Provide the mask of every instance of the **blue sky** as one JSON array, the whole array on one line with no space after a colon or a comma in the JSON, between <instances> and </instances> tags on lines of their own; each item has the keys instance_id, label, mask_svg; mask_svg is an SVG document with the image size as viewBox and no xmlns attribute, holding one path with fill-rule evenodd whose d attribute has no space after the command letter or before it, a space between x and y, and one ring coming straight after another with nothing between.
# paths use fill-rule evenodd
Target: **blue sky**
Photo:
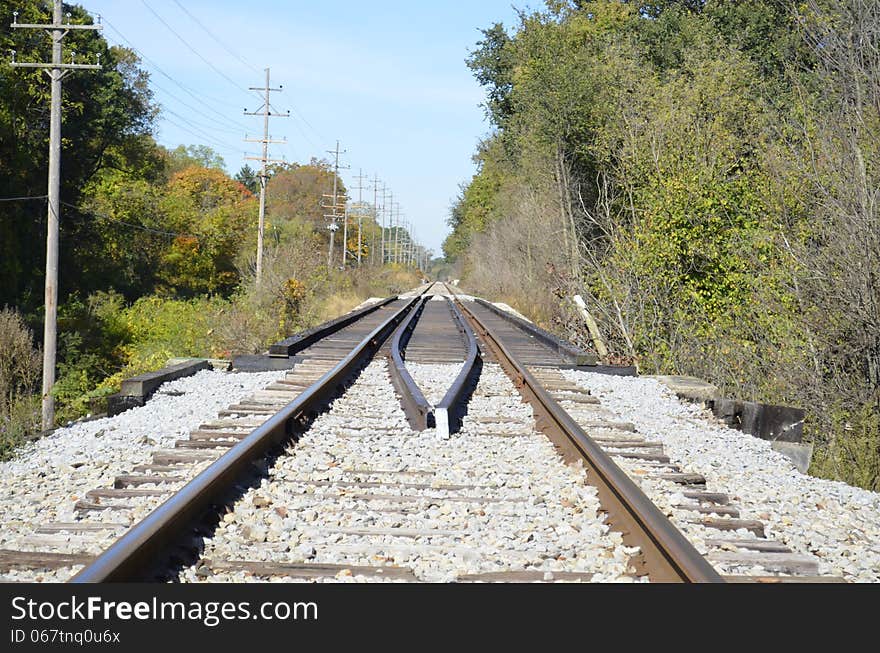
<instances>
[{"instance_id":1,"label":"blue sky","mask_svg":"<svg viewBox=\"0 0 880 653\"><path fill-rule=\"evenodd\" d=\"M277 0L250 2L219 0L84 0L84 8L105 18L104 36L111 42L126 45L125 38L152 63L145 62L157 99L164 109L157 136L162 145L208 144L221 153L233 175L244 163L245 149L257 154L259 145L242 143L246 130L252 139L262 131L262 119L242 116L243 109L257 110L262 102L245 88L263 86L265 67L271 68L272 86L283 85L284 92L272 95L274 109L292 112L292 118L272 120L270 131L275 138L288 138L287 146L273 145L272 157L307 162L312 156L326 157L338 138L347 153L342 160L352 168L342 174L351 189L359 170L386 183L421 241L438 253L447 232L446 220L451 201L475 170L471 158L478 141L490 130L482 109L483 93L463 61L481 36L479 30L499 21L509 26L516 22L516 12L510 0L385 1L285 2ZM181 5L218 39L213 39L182 9ZM164 25L148 6L171 27ZM190 47L171 32L176 31Z\"/></svg>"}]
</instances>

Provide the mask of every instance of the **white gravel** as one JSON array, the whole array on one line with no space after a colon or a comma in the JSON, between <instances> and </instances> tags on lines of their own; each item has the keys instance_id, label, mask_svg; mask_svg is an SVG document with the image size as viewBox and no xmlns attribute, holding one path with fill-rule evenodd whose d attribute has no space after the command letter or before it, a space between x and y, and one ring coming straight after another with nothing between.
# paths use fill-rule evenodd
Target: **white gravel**
<instances>
[{"instance_id":1,"label":"white gravel","mask_svg":"<svg viewBox=\"0 0 880 653\"><path fill-rule=\"evenodd\" d=\"M444 398L451 384L460 373L464 363L447 365L423 364L407 361L406 367L414 381L421 391L428 402L435 406Z\"/></svg>"},{"instance_id":2,"label":"white gravel","mask_svg":"<svg viewBox=\"0 0 880 653\"><path fill-rule=\"evenodd\" d=\"M820 561L819 571L824 575L841 576L850 581L880 582L880 494L799 473L787 458L771 449L770 443L729 428L717 420L703 407L681 400L655 379L608 376L576 371L565 371L565 376L598 397L604 406L635 425L646 438L664 443L666 452L684 471L703 474L711 491L725 492L741 510L742 518L765 522L767 537L783 543L796 552L815 555ZM717 532L706 535L719 537Z\"/></svg>"},{"instance_id":3,"label":"white gravel","mask_svg":"<svg viewBox=\"0 0 880 653\"><path fill-rule=\"evenodd\" d=\"M47 523L77 521L74 504L91 489L112 487L115 476L128 473L137 465L149 463L153 450L173 447L175 442L207 420L216 418L218 411L284 376L284 372L249 374L202 371L195 375L164 384L144 407L135 408L112 418L104 418L59 429L50 435L21 447L13 460L0 463L0 548L19 550L42 550L32 536L34 527ZM57 578L58 574L33 574L29 572L12 572L7 578L39 580ZM92 550L87 541L74 535L69 537L69 551ZM121 514L107 511L90 516L90 521L120 521ZM136 499L126 503L137 504L144 501Z\"/></svg>"},{"instance_id":4,"label":"white gravel","mask_svg":"<svg viewBox=\"0 0 880 653\"><path fill-rule=\"evenodd\" d=\"M585 484L584 470L564 465L546 438L535 431L531 412L498 366L486 364L462 432L445 441L434 430L412 433L393 391L384 360L372 363L349 389L275 465L259 487L248 491L205 544L204 559L377 566L385 564L410 568L421 581L452 581L464 574L530 569L548 575L561 571L594 573L593 581L628 581L628 560L636 550L622 546L620 534L609 531L601 516L595 489ZM181 581L238 582L256 580L245 572L224 572L208 575L191 568L181 572ZM422 365L422 378L433 373L433 385L447 385L457 365ZM323 581L363 582L369 579L342 573ZM479 420L501 415L516 422L490 423ZM382 499L366 499L364 495L383 495Z\"/></svg>"}]
</instances>

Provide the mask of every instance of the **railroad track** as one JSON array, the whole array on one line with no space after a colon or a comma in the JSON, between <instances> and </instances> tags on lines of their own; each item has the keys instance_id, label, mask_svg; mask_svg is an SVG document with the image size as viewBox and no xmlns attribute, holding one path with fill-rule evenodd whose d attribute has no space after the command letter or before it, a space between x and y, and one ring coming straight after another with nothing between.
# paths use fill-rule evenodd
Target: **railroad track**
<instances>
[{"instance_id":1,"label":"railroad track","mask_svg":"<svg viewBox=\"0 0 880 653\"><path fill-rule=\"evenodd\" d=\"M77 523L44 524L34 534L45 543L41 551L0 551L0 564L39 564L77 571L74 583L152 579L192 582L266 579L426 581L627 581L718 582L743 579L736 569L761 567L767 574L751 574L751 579L816 578L815 563L764 537L762 524L741 519L727 496L709 491L700 475L686 473L671 463L660 445L645 440L562 373L589 357L444 285L431 284L405 296L384 301L279 344L271 350L276 356L295 356L296 364L285 377L224 410L170 449L154 451L151 462L116 478L113 488L96 488L77 503ZM98 557L74 550L86 541L109 543ZM675 526L667 514L687 515Z\"/></svg>"}]
</instances>

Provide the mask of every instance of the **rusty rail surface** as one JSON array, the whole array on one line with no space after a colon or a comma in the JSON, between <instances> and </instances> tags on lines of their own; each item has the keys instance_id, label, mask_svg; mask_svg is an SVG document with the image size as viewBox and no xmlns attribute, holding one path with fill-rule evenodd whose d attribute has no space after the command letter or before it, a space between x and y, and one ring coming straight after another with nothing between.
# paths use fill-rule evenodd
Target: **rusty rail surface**
<instances>
[{"instance_id":1,"label":"rusty rail surface","mask_svg":"<svg viewBox=\"0 0 880 653\"><path fill-rule=\"evenodd\" d=\"M601 504L608 514L607 521L616 530L622 532L626 545L639 547L641 553L634 561L639 572L648 575L654 582L721 583L725 581L711 565L644 493L584 431L542 386L528 370L513 357L500 338L456 298L457 303L496 355L497 360L520 389L525 399L533 408L539 429L568 454L567 458L578 458L584 461L589 482L597 488Z\"/></svg>"},{"instance_id":2,"label":"rusty rail surface","mask_svg":"<svg viewBox=\"0 0 880 653\"><path fill-rule=\"evenodd\" d=\"M272 448L285 442L292 437L296 425L305 421L340 390L357 370L377 352L385 340L422 297L423 291L370 333L342 360L319 380L217 460L121 537L95 560L68 582L78 583L121 582L143 580L146 572L166 557L170 548L180 540L193 523L226 497L237 480L250 471L251 465Z\"/></svg>"}]
</instances>

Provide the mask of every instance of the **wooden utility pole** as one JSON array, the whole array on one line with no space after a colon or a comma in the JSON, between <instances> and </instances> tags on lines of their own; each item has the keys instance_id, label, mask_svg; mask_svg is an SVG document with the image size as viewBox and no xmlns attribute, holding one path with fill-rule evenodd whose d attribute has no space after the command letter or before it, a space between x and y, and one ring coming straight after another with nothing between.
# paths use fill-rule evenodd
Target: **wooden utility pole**
<instances>
[{"instance_id":1,"label":"wooden utility pole","mask_svg":"<svg viewBox=\"0 0 880 653\"><path fill-rule=\"evenodd\" d=\"M399 237L400 227L400 204L392 202L391 209L392 207L392 218L395 225L394 234L394 260L395 264L400 263Z\"/></svg>"},{"instance_id":2,"label":"wooden utility pole","mask_svg":"<svg viewBox=\"0 0 880 653\"><path fill-rule=\"evenodd\" d=\"M330 207L324 206L324 208L331 208L331 214L324 216L332 221L329 227L331 234L328 257L328 268L332 268L332 263L335 233L338 229L337 221L340 216L339 210L340 208L338 191L339 171L342 169L349 169L349 166L340 166L339 160L341 154L345 154L347 150L340 150L340 143L337 139L335 150L327 152L332 155L335 155L333 185L333 189ZM346 264L347 244L344 240L343 244L342 267L344 270ZM347 210L344 217L345 221L344 239L348 238L347 237Z\"/></svg>"},{"instance_id":3,"label":"wooden utility pole","mask_svg":"<svg viewBox=\"0 0 880 653\"><path fill-rule=\"evenodd\" d=\"M384 184L383 185L382 227L383 238L382 251L382 265L385 265L388 261L388 257L386 257L386 247L390 245L390 235L386 236L386 215L388 218L388 222L390 227L391 218L393 218L393 213L389 210L393 204L393 192L387 190Z\"/></svg>"},{"instance_id":4,"label":"wooden utility pole","mask_svg":"<svg viewBox=\"0 0 880 653\"><path fill-rule=\"evenodd\" d=\"M264 105L254 112L248 112L246 108L244 114L248 116L263 116L264 122L263 139L251 139L245 138L245 142L262 143L262 157L245 157L246 160L261 161L260 184L260 199L258 225L258 234L256 268L256 280L258 287L261 283L262 277L266 199L266 190L268 178L268 163L282 163L283 161L269 160L268 149L269 144L286 144L287 140L272 140L269 135L269 117L290 117L289 111L285 114L273 113L270 101L270 92L282 92L282 87L275 89L270 88L270 69L266 67L265 72L266 76L264 88L256 88L252 87L248 90L264 92Z\"/></svg>"},{"instance_id":5,"label":"wooden utility pole","mask_svg":"<svg viewBox=\"0 0 880 653\"><path fill-rule=\"evenodd\" d=\"M379 181L378 175L374 173L373 186L374 197L373 208L373 213L377 229L379 225L378 199ZM373 244L373 251L371 251L371 264L375 266L375 256L374 254L377 248L375 246L375 233L374 231ZM384 244L384 234L381 234L381 239Z\"/></svg>"},{"instance_id":6,"label":"wooden utility pole","mask_svg":"<svg viewBox=\"0 0 880 653\"><path fill-rule=\"evenodd\" d=\"M62 124L62 80L74 70L95 70L101 68L99 54L97 64L76 64L75 59L76 52L71 52L71 63L63 63L62 41L71 30L102 30L102 25L78 25L70 23L70 13L67 14L67 23L62 23L63 17L62 0L54 0L52 24L21 24L17 22L18 12L13 12L12 28L46 30L50 31L52 40L52 63L22 63L15 60L16 51L12 51L11 67L43 69L51 78L51 106L49 148L48 191L48 212L46 253L45 310L43 348L42 401L42 429L47 430L54 426L55 408L52 392L55 382L55 372L57 348L57 316L59 261L60 219L61 134Z\"/></svg>"},{"instance_id":7,"label":"wooden utility pole","mask_svg":"<svg viewBox=\"0 0 880 653\"><path fill-rule=\"evenodd\" d=\"M358 182L357 191L358 189L358 239L357 262L359 268L362 263L362 226L364 209L363 196L363 191L368 187L364 186L364 180L368 179L363 173L363 169L359 169L359 174L356 178Z\"/></svg>"}]
</instances>

